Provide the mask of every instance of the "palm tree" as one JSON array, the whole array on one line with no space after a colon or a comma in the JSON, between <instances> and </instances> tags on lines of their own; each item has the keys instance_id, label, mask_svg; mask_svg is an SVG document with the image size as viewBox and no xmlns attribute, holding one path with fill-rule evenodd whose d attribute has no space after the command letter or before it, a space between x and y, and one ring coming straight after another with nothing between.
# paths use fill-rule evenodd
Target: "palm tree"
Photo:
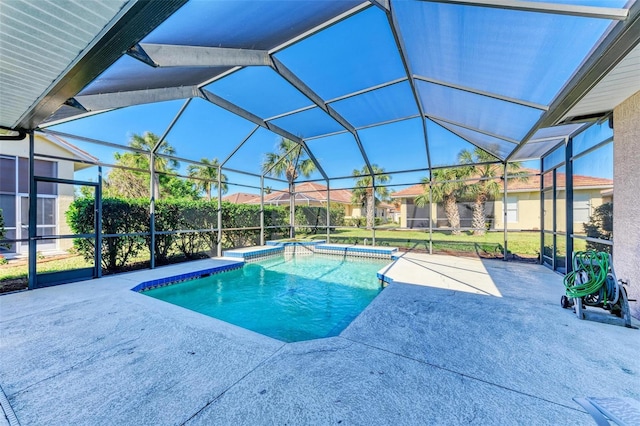
<instances>
[{"instance_id":1,"label":"palm tree","mask_svg":"<svg viewBox=\"0 0 640 426\"><path fill-rule=\"evenodd\" d=\"M457 167L459 168L438 169L433 171L432 175L434 182L432 186L432 201L437 203L442 202L447 219L452 235L460 235L460 216L457 203L457 199L463 195L463 189L466 183L460 180L467 177L469 173L469 169L465 167ZM423 207L430 205L429 194L429 178L426 177L421 180L423 187L423 194L416 197L415 202L418 207Z\"/></svg>"},{"instance_id":2,"label":"palm tree","mask_svg":"<svg viewBox=\"0 0 640 426\"><path fill-rule=\"evenodd\" d=\"M473 151L465 150L460 152L458 158L460 163L466 164L470 164L470 172L473 177L479 179L476 183L466 186L466 192L474 198L472 226L474 235L484 235L486 231L486 216L485 207L486 201L494 199L499 194L503 187L501 180L503 169L501 165L491 164L484 164L478 165L478 163L486 163L499 160L495 157L482 149L476 147ZM518 162L509 162L507 168L509 176L515 176L521 180L528 180L520 170L522 165Z\"/></svg>"},{"instance_id":3,"label":"palm tree","mask_svg":"<svg viewBox=\"0 0 640 426\"><path fill-rule=\"evenodd\" d=\"M199 161L203 164L197 165L192 164L187 167L188 176L195 179L194 185L201 191L204 191L207 196L207 200L211 202L212 185L216 190L218 187L218 174L219 162L217 158L210 160L206 158L203 158ZM224 193L228 192L227 177L223 174L221 174L221 192Z\"/></svg>"},{"instance_id":4,"label":"palm tree","mask_svg":"<svg viewBox=\"0 0 640 426\"><path fill-rule=\"evenodd\" d=\"M108 189L118 194L120 193L132 197L141 197L148 196L148 182L141 173L123 169L115 169L110 172L107 185ZM122 153L116 152L114 155L117 165L145 170L149 170L149 156L138 152L132 152ZM137 134L133 134L130 139L128 145L132 148L151 152L158 142L160 137L151 132L147 131L141 135ZM164 172L173 172L179 165L178 161L155 156L155 171ZM159 154L170 155L175 155L175 150L165 139L155 152ZM154 172L153 175L155 190L153 195L156 199L160 198L160 182L159 175Z\"/></svg>"},{"instance_id":5,"label":"palm tree","mask_svg":"<svg viewBox=\"0 0 640 426\"><path fill-rule=\"evenodd\" d=\"M276 152L271 153L267 153L262 165L262 169L263 173L276 177L285 177L288 183L289 188L290 206L290 239L295 236L294 224L295 208L295 202L294 198L295 192L295 180L301 175L308 178L315 169L315 165L311 159L307 158L300 144L283 137L278 144Z\"/></svg>"},{"instance_id":6,"label":"palm tree","mask_svg":"<svg viewBox=\"0 0 640 426\"><path fill-rule=\"evenodd\" d=\"M388 199L389 195L388 187L378 186L391 181L391 176L384 174L385 170L374 164L370 166L375 176L373 179L366 165L360 170L355 169L352 177L357 178L355 187L352 193L352 201L356 204L366 204L366 225L368 229L373 228L374 224L374 218L376 199L376 195L382 200Z\"/></svg>"}]
</instances>

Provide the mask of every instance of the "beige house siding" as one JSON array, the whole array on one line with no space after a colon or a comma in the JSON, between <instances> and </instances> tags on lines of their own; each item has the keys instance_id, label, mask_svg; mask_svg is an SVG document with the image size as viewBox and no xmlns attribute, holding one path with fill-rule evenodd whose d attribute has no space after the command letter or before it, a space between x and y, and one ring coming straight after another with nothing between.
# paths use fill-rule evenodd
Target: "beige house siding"
<instances>
[{"instance_id":1,"label":"beige house siding","mask_svg":"<svg viewBox=\"0 0 640 426\"><path fill-rule=\"evenodd\" d=\"M355 218L362 217L362 209L360 206L350 205L345 205L345 218Z\"/></svg>"},{"instance_id":2,"label":"beige house siding","mask_svg":"<svg viewBox=\"0 0 640 426\"><path fill-rule=\"evenodd\" d=\"M508 193L509 198L515 198L517 206L516 212L517 222L507 222L507 229L514 230L540 230L540 192L531 192L518 192ZM495 216L494 224L495 229L504 229L503 198L496 199L494 208Z\"/></svg>"},{"instance_id":3,"label":"beige house siding","mask_svg":"<svg viewBox=\"0 0 640 426\"><path fill-rule=\"evenodd\" d=\"M540 193L536 191L516 191L508 193L508 198L514 200L517 205L516 214L517 218L516 222L507 222L507 229L512 230L540 230ZM604 188L592 188L590 189L580 189L574 190L574 197L584 196L588 198L589 202L589 209L588 216L592 214L595 208L601 205L605 202L601 193ZM494 206L495 217L493 229L500 230L504 229L503 199L501 195L494 202ZM408 214L409 198L402 198L400 209L400 227L409 227L407 215ZM561 220L557 224L559 230L563 231L567 228L562 221L565 216L566 206L565 202L558 202L556 207L558 220ZM574 233L583 233L583 227L584 221L580 220L574 220ZM434 202L431 207L431 218L435 219L437 215L437 206ZM566 195L564 190L558 191L557 198L564 199ZM551 203L546 200L547 208L551 208ZM432 221L433 227L437 227L436 222Z\"/></svg>"}]
</instances>

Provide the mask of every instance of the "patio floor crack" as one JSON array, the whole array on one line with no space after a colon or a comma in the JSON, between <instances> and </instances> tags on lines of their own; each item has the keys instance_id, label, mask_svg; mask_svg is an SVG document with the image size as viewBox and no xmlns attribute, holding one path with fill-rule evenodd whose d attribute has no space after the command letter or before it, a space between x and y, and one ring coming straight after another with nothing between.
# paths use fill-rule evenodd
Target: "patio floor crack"
<instances>
[{"instance_id":1,"label":"patio floor crack","mask_svg":"<svg viewBox=\"0 0 640 426\"><path fill-rule=\"evenodd\" d=\"M461 376L465 378L477 381L525 396L578 412L582 413L586 413L586 412L577 408L570 406L535 395L531 394L496 383L477 377L458 371L435 364L403 354L399 353L383 348L378 347L374 345L362 342L345 337L339 336L339 337L368 347L377 350L381 351L429 366L434 368Z\"/></svg>"},{"instance_id":2,"label":"patio floor crack","mask_svg":"<svg viewBox=\"0 0 640 426\"><path fill-rule=\"evenodd\" d=\"M179 423L181 426L185 425L197 416L204 410L212 404L218 400L230 390L252 373L262 366L268 361L277 355L288 343L283 343L278 349L259 363L257 365L226 388L211 400L209 401L192 415L187 419L183 422Z\"/></svg>"}]
</instances>

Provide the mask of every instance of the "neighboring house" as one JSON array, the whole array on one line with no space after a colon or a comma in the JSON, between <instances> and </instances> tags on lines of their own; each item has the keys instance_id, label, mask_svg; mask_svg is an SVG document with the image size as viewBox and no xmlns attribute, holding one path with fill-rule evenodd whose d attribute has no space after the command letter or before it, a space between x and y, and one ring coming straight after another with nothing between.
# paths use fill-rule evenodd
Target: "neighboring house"
<instances>
[{"instance_id":1,"label":"neighboring house","mask_svg":"<svg viewBox=\"0 0 640 426\"><path fill-rule=\"evenodd\" d=\"M392 222L396 222L399 217L399 212L396 211L396 207L392 204L384 202L380 202L376 204L376 208L375 217L379 217L385 222L391 221Z\"/></svg>"},{"instance_id":2,"label":"neighboring house","mask_svg":"<svg viewBox=\"0 0 640 426\"><path fill-rule=\"evenodd\" d=\"M222 197L222 201L225 201L236 204L248 204L248 202L257 198L259 203L259 195L247 193L239 192L237 193L230 194Z\"/></svg>"},{"instance_id":3,"label":"neighboring house","mask_svg":"<svg viewBox=\"0 0 640 426\"><path fill-rule=\"evenodd\" d=\"M29 175L29 145L27 140L17 141L0 140L0 208L3 212L7 239L28 239ZM96 158L60 138L35 134L35 152L46 156L70 158L80 162L42 158L35 159L34 173L39 176L73 180L75 172L92 166L81 162L97 162ZM72 233L65 220L65 214L75 195L73 185L40 182L38 186L38 203L37 221L38 235L67 235ZM66 250L72 246L72 239L38 241L37 250L44 253ZM6 254L22 254L28 251L28 242L17 242L8 249L0 249Z\"/></svg>"},{"instance_id":4,"label":"neighboring house","mask_svg":"<svg viewBox=\"0 0 640 426\"><path fill-rule=\"evenodd\" d=\"M296 205L300 205L322 207L326 206L327 200L327 186L313 182L306 182L295 185L295 201ZM330 202L332 206L340 205L344 208L345 214L345 219L356 218L364 216L364 207L352 203L352 192L345 189L329 190L330 198ZM265 205L281 205L288 206L290 197L288 191L282 190L274 190L270 193L264 195L264 201ZM222 198L233 203L250 204L260 204L260 196L254 194L238 193L233 193ZM396 208L390 204L380 203L376 209L376 216L386 219L391 218L392 210Z\"/></svg>"},{"instance_id":5,"label":"neighboring house","mask_svg":"<svg viewBox=\"0 0 640 426\"><path fill-rule=\"evenodd\" d=\"M352 213L353 207L351 203L351 191L343 189L327 190L327 186L313 182L306 182L295 185L295 201L297 205L316 206L326 206L327 200L327 191L330 194L329 199L331 205L342 205L345 209L345 217L350 217ZM264 203L270 205L289 205L290 196L288 191L284 190L274 190L270 193L264 195ZM260 204L260 196L248 203L252 204Z\"/></svg>"},{"instance_id":6,"label":"neighboring house","mask_svg":"<svg viewBox=\"0 0 640 426\"><path fill-rule=\"evenodd\" d=\"M539 230L541 226L540 211L540 176L530 176L525 180L509 179L507 193L507 229L520 230ZM595 208L604 203L612 201L613 191L613 179L574 175L573 180L574 214L574 229L576 233L581 233L583 229L583 224L588 221ZM417 207L414 202L415 198L423 193L423 186L419 184L391 194L392 199L401 201L400 214L400 226L406 228L429 228L429 216L434 218L432 223L435 228L449 226L441 203L435 203L430 207ZM485 209L490 229L504 229L503 216L503 195L502 190L495 201L486 202ZM564 217L564 200L566 196L565 185L565 174L557 173L556 177L558 190L556 196L558 200L556 206L558 217ZM462 227L471 227L473 200L459 200L458 204ZM544 208L552 208L552 200L546 199ZM527 173L535 171L523 169ZM563 227L560 222L558 229Z\"/></svg>"}]
</instances>

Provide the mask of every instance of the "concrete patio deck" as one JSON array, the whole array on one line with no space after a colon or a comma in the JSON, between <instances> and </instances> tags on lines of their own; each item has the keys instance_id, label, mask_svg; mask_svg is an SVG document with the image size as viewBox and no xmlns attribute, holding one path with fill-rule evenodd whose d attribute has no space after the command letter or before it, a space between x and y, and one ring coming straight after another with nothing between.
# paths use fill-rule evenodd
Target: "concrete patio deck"
<instances>
[{"instance_id":1,"label":"concrete patio deck","mask_svg":"<svg viewBox=\"0 0 640 426\"><path fill-rule=\"evenodd\" d=\"M589 417L571 398L578 396L616 396L640 399L640 331L602 322L621 323L616 318L594 312L590 316L601 321L579 321L570 310L561 309L562 277L539 265L429 255L405 254L384 272L394 280L339 337L287 344L129 290L142 281L206 268L228 260L214 259L130 273L34 291L0 296L0 383L21 425L108 425L343 424L593 424Z\"/></svg>"}]
</instances>

